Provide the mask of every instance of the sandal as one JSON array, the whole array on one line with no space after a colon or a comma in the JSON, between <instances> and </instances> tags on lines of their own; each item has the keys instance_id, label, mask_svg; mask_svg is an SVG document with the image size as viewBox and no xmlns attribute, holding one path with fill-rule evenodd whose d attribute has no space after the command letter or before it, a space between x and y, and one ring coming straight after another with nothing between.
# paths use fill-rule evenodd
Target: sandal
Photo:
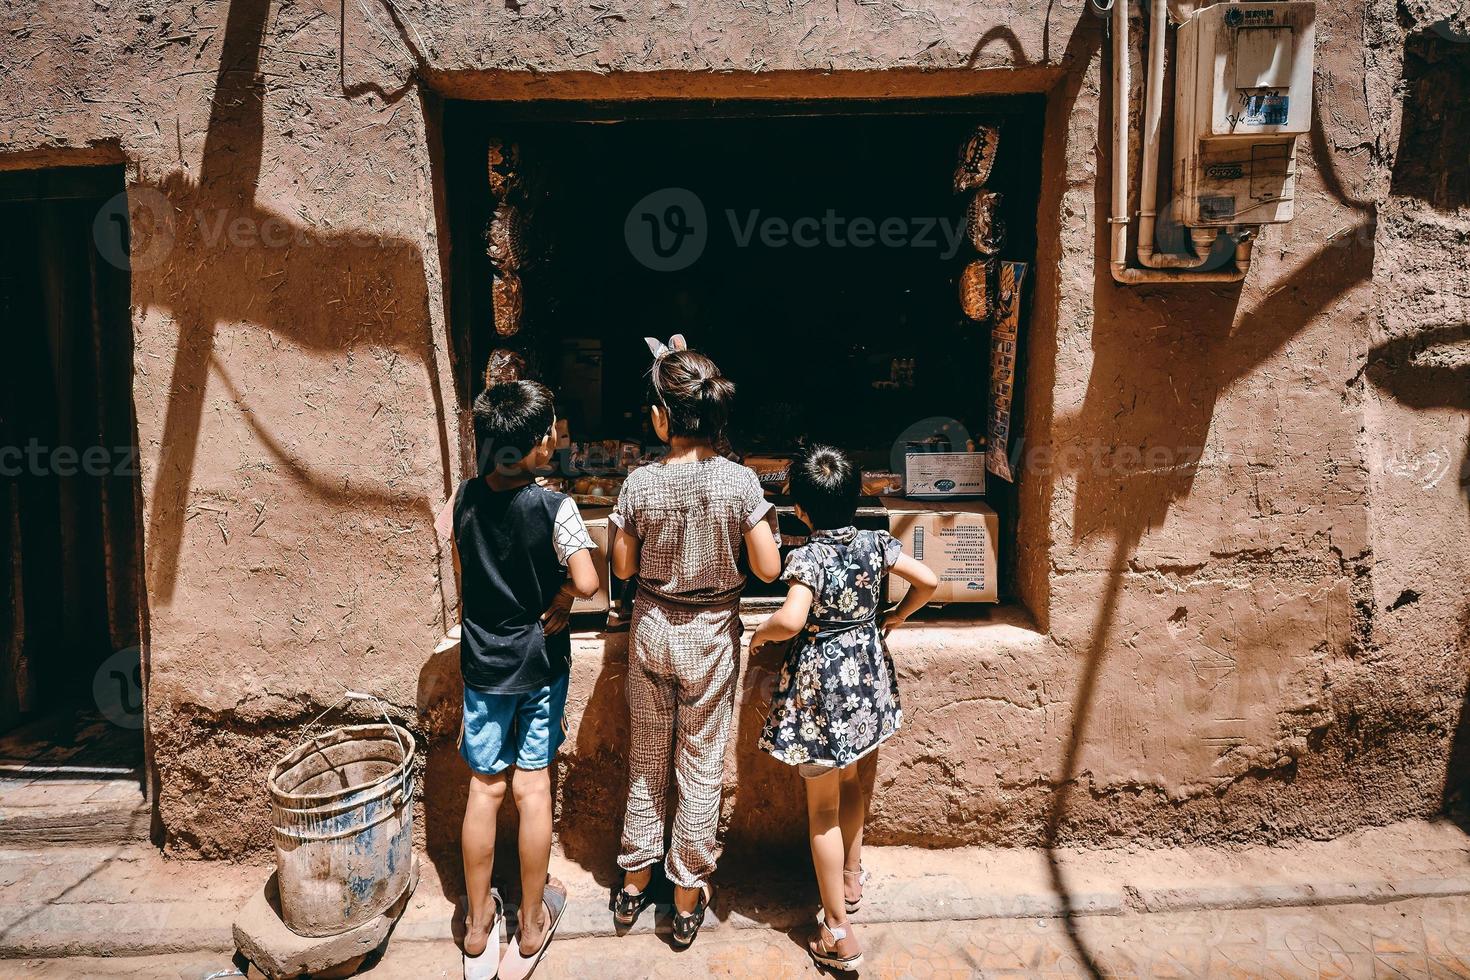
<instances>
[{"instance_id":1,"label":"sandal","mask_svg":"<svg viewBox=\"0 0 1470 980\"><path fill-rule=\"evenodd\" d=\"M863 896L862 890L870 878L870 873L860 866L859 870L855 872L844 870L843 875L856 877L859 890L858 899L848 899L844 896L845 909L848 915L853 915L859 911Z\"/></svg>"},{"instance_id":2,"label":"sandal","mask_svg":"<svg viewBox=\"0 0 1470 980\"><path fill-rule=\"evenodd\" d=\"M852 938L848 928L834 928L827 923L823 914L819 913L817 920L819 925L818 934L807 946L808 952L819 966L842 972L855 972L862 966L863 958L861 951L856 949L855 939L850 946L857 951L844 955L840 951L844 943ZM828 943L828 935L832 939Z\"/></svg>"},{"instance_id":3,"label":"sandal","mask_svg":"<svg viewBox=\"0 0 1470 980\"><path fill-rule=\"evenodd\" d=\"M500 977L504 980L524 980L530 976L545 954L553 938L566 907L567 893L565 886L557 880L548 876L543 895L543 902L548 914L546 930L540 945L531 955L521 953L519 935L514 942L509 943L500 964Z\"/></svg>"},{"instance_id":4,"label":"sandal","mask_svg":"<svg viewBox=\"0 0 1470 980\"><path fill-rule=\"evenodd\" d=\"M672 939L675 946L681 949L686 948L692 944L697 936L708 908L712 901L713 888L707 882L700 885L701 895L693 912L675 912L672 927Z\"/></svg>"},{"instance_id":5,"label":"sandal","mask_svg":"<svg viewBox=\"0 0 1470 980\"><path fill-rule=\"evenodd\" d=\"M652 901L650 893L652 884L650 879L649 887L637 893L628 892L625 885L619 888L614 897L612 910L615 922L619 927L628 928L632 926L639 915Z\"/></svg>"},{"instance_id":6,"label":"sandal","mask_svg":"<svg viewBox=\"0 0 1470 980\"><path fill-rule=\"evenodd\" d=\"M500 957L500 943L505 941L506 926L502 901L497 890L492 888L491 897L494 909L494 914L486 948L479 954L473 956L462 950L463 960L463 975L466 980L496 980ZM468 918L465 923L468 929Z\"/></svg>"}]
</instances>

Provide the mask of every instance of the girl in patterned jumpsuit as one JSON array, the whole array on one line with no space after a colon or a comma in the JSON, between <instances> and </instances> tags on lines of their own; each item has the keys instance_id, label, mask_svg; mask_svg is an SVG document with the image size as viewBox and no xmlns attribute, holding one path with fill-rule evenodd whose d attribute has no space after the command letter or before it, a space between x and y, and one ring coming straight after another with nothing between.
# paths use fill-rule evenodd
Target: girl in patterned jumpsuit
<instances>
[{"instance_id":1,"label":"girl in patterned jumpsuit","mask_svg":"<svg viewBox=\"0 0 1470 980\"><path fill-rule=\"evenodd\" d=\"M652 867L663 860L666 876L675 887L674 942L681 947L692 944L712 895L709 882L720 851L716 838L725 756L735 707L742 628L738 607L745 580L744 566L768 583L780 575L781 563L772 511L753 472L717 452L736 389L709 358L687 349L678 335L668 347L650 339L655 356L648 392L652 426L670 450L661 461L634 470L623 486L611 523L618 529L612 547L614 575L638 581L630 634L626 687L630 710L629 786L619 862L626 875L613 909L617 923L627 927L647 904ZM671 771L678 790L670 846L665 854L667 788Z\"/></svg>"}]
</instances>

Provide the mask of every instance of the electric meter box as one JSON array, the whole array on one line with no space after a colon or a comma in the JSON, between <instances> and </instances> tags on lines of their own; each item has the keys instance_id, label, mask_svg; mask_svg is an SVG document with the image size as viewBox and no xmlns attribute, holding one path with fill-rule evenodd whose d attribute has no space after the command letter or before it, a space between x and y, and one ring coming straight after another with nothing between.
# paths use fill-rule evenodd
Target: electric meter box
<instances>
[{"instance_id":1,"label":"electric meter box","mask_svg":"<svg viewBox=\"0 0 1470 980\"><path fill-rule=\"evenodd\" d=\"M1179 27L1177 39L1174 185L1177 222L1188 227L1219 228L1287 222L1293 217L1297 136L1307 133L1311 124L1315 23L1315 2L1241 2L1216 4L1197 11Z\"/></svg>"}]
</instances>

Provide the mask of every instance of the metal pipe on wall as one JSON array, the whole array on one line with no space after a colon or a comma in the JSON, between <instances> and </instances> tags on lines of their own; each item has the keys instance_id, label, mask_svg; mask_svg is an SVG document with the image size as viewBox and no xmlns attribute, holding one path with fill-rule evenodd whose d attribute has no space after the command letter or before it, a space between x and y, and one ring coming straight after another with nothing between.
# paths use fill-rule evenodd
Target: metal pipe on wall
<instances>
[{"instance_id":1,"label":"metal pipe on wall","mask_svg":"<svg viewBox=\"0 0 1470 980\"><path fill-rule=\"evenodd\" d=\"M1232 267L1215 270L1199 270L1210 254L1202 235L1194 235L1199 257L1156 253L1154 244L1157 197L1157 175L1166 35L1167 0L1151 0L1151 37L1145 95L1142 178L1140 201L1139 261L1148 268L1130 268L1127 263L1128 189L1131 75L1127 0L1112 0L1114 149L1112 165L1111 264L1113 279L1124 284L1171 282L1234 282L1245 278L1251 252L1251 236L1237 242Z\"/></svg>"},{"instance_id":2,"label":"metal pipe on wall","mask_svg":"<svg viewBox=\"0 0 1470 980\"><path fill-rule=\"evenodd\" d=\"M1167 0L1151 0L1150 9L1148 62L1143 115L1141 180L1137 257L1140 264L1150 268L1196 269L1208 261L1211 249L1219 233L1205 229L1195 229L1192 237L1196 251L1193 255L1156 252L1156 219L1158 162L1160 151L1163 104L1163 83L1165 75L1165 53L1168 45L1167 28Z\"/></svg>"}]
</instances>

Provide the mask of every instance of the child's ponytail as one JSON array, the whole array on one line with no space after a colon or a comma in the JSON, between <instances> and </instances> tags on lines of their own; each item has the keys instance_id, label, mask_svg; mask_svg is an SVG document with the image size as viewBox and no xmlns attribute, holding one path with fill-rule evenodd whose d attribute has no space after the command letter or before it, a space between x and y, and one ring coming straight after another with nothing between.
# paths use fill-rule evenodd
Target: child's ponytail
<instances>
[{"instance_id":1,"label":"child's ponytail","mask_svg":"<svg viewBox=\"0 0 1470 980\"><path fill-rule=\"evenodd\" d=\"M685 349L677 349L659 356L654 365L650 377L650 403L664 408L668 415L670 436L717 439L728 424L736 392L736 384L721 375L717 366L707 356Z\"/></svg>"}]
</instances>

